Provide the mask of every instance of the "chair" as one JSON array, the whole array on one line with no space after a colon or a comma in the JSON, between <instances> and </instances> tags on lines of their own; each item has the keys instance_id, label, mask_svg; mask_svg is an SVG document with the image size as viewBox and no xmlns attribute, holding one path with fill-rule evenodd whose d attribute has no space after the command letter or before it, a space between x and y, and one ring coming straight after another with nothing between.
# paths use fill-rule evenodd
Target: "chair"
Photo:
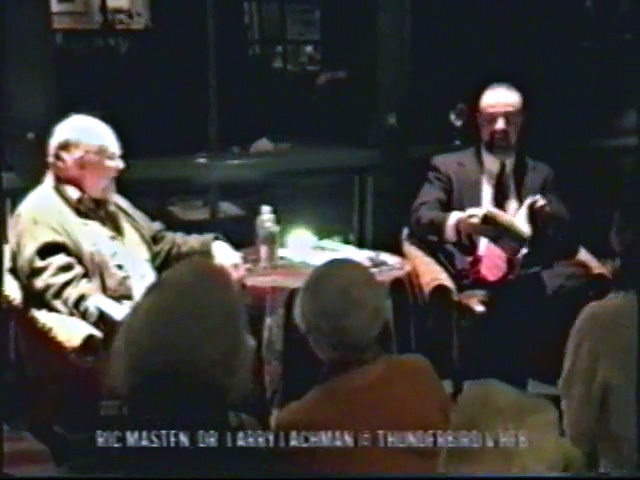
<instances>
[{"instance_id":1,"label":"chair","mask_svg":"<svg viewBox=\"0 0 640 480\"><path fill-rule=\"evenodd\" d=\"M449 347L447 353L452 362L452 375L455 389L461 387L457 383L464 368L463 361L465 347L471 346L466 340L472 341L472 330L478 333L482 328L480 304L479 300L485 294L480 291L461 291L457 289L447 271L419 247L412 243L405 228L402 233L401 240L404 257L411 263L416 284L419 290L420 307L423 318L432 308L429 301L439 289L446 289L453 292L454 305L451 325L445 326L430 325L432 332L427 337L440 336L432 343L446 343ZM564 346L570 323L555 333L551 343L545 347L534 349L524 362L536 366L536 377L529 380L527 388L531 393L553 397L557 395L556 383L564 352ZM608 282L602 275L595 274L578 292L571 297L571 301L561 305L553 305L552 309L564 318L575 318L581 308L590 301L600 298L606 294ZM579 258L563 262L571 269L586 269L586 265ZM430 356L444 353L428 344L425 350ZM422 324L428 323L423 320Z\"/></svg>"},{"instance_id":2,"label":"chair","mask_svg":"<svg viewBox=\"0 0 640 480\"><path fill-rule=\"evenodd\" d=\"M454 392L460 389L461 361L461 352L464 327L482 315L483 309L481 299L483 292L475 291L459 291L448 272L436 261L410 240L407 227L401 233L401 244L404 257L412 266L413 285L416 290L414 300L416 304L412 316L414 347L418 352L427 354L441 377ZM433 300L438 294L451 295L452 304L451 323L443 325L434 318Z\"/></svg>"},{"instance_id":3,"label":"chair","mask_svg":"<svg viewBox=\"0 0 640 480\"><path fill-rule=\"evenodd\" d=\"M4 315L3 321L8 322L8 354L9 368L12 373L9 391L13 396L20 396L11 403L21 404L21 410L13 417L26 422L26 429L50 448L57 462L66 454L66 447L72 446L77 433L93 430L99 403L102 395L101 370L105 356L102 347L103 333L81 319L45 310L29 308L24 301L23 290L14 276L5 268L3 280L2 304ZM3 252L5 256L4 266L8 265L8 250L6 245Z\"/></svg>"}]
</instances>

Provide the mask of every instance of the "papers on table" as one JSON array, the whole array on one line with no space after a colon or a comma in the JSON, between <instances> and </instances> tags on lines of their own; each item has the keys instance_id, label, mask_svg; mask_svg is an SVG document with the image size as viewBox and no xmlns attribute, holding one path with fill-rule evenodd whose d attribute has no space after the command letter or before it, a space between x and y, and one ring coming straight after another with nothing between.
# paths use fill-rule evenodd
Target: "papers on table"
<instances>
[{"instance_id":1,"label":"papers on table","mask_svg":"<svg viewBox=\"0 0 640 480\"><path fill-rule=\"evenodd\" d=\"M392 267L397 266L402 262L399 258L391 254L362 249L349 245L329 240L320 240L314 244L311 248L300 248L296 249L286 248L279 249L279 257L298 263L303 263L314 266L319 266L331 260L345 258L353 260L371 268L382 267Z\"/></svg>"}]
</instances>

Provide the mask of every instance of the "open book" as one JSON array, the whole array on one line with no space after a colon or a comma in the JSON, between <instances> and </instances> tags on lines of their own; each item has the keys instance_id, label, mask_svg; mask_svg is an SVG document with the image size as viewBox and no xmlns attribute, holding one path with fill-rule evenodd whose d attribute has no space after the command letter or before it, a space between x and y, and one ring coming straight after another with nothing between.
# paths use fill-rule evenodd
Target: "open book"
<instances>
[{"instance_id":1,"label":"open book","mask_svg":"<svg viewBox=\"0 0 640 480\"><path fill-rule=\"evenodd\" d=\"M486 227L490 227L484 236L493 243L507 252L511 254L517 254L526 246L532 234L531 211L532 207L544 205L546 201L539 195L535 195L527 198L521 206L515 216L511 216L504 211L494 208L475 208L467 210L466 214L479 217L481 225Z\"/></svg>"}]
</instances>

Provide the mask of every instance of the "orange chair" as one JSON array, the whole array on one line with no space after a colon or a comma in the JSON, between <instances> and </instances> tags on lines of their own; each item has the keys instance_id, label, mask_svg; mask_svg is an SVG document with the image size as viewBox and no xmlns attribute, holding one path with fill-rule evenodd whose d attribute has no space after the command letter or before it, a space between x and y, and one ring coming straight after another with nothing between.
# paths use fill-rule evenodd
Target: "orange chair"
<instances>
[{"instance_id":1,"label":"orange chair","mask_svg":"<svg viewBox=\"0 0 640 480\"><path fill-rule=\"evenodd\" d=\"M413 316L414 347L420 353L424 354L431 360L442 379L451 390L455 392L461 388L458 379L461 369L461 352L464 342L464 325L474 321L484 313L482 303L483 291L459 291L448 272L433 258L411 242L408 237L408 231L405 227L401 236L402 254L412 267L411 273L415 292L413 297L416 312ZM447 324L439 324L433 314L434 309L431 301L437 295L445 291L452 292L453 300L451 322Z\"/></svg>"}]
</instances>

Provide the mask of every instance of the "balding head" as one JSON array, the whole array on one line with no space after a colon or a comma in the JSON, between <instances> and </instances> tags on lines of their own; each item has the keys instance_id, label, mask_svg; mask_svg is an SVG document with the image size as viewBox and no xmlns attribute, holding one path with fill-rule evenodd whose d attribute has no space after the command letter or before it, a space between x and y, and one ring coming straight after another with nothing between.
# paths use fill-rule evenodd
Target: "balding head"
<instances>
[{"instance_id":1,"label":"balding head","mask_svg":"<svg viewBox=\"0 0 640 480\"><path fill-rule=\"evenodd\" d=\"M522 112L524 103L522 94L512 85L505 83L495 83L485 89L478 102L478 123L481 137L484 147L489 151L496 154L512 154L516 149L523 117Z\"/></svg>"},{"instance_id":2,"label":"balding head","mask_svg":"<svg viewBox=\"0 0 640 480\"><path fill-rule=\"evenodd\" d=\"M331 261L315 269L301 290L296 300L296 309L295 316L297 324L306 335L312 347L323 361L341 360L353 360L366 356L376 349L379 336L390 316L389 306L387 294L368 269L359 263L349 260L342 259Z\"/></svg>"},{"instance_id":3,"label":"balding head","mask_svg":"<svg viewBox=\"0 0 640 480\"><path fill-rule=\"evenodd\" d=\"M521 93L512 85L505 83L495 83L486 88L482 94L479 101L478 108L481 111L518 111L522 110L524 101Z\"/></svg>"}]
</instances>

